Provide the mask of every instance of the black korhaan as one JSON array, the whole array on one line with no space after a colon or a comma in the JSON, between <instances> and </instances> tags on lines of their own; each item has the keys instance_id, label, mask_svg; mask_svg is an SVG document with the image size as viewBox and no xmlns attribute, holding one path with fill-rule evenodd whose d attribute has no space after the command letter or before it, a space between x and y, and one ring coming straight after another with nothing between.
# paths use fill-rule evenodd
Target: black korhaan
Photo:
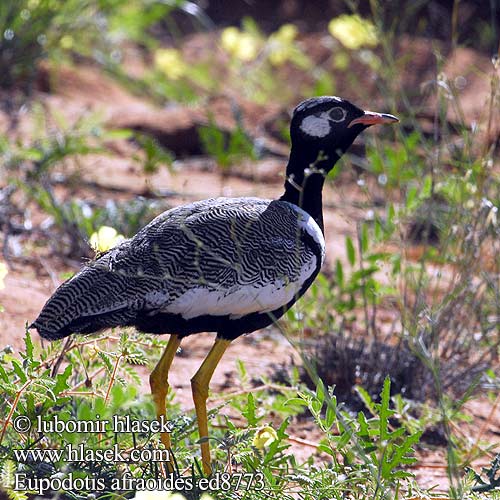
<instances>
[{"instance_id":1,"label":"black korhaan","mask_svg":"<svg viewBox=\"0 0 500 500\"><path fill-rule=\"evenodd\" d=\"M43 338L54 340L76 333L90 333L117 326L134 326L140 331L157 334L171 334L166 350L150 377L151 388L158 415L164 417L170 365L183 337L202 331L218 332L215 343L191 382L201 438L208 436L206 405L209 381L228 344L240 335L265 327L283 315L307 289L316 277L324 260L325 244L323 235L322 192L325 177L360 132L373 124L397 122L393 115L365 111L338 97L326 96L306 100L295 108L290 126L292 146L286 171L285 192L278 201L255 198L217 198L196 202L166 211L141 230L138 234L99 257L58 288L32 325ZM210 455L208 440L202 443L202 461L205 472L210 472ZM161 434L162 441L168 449L171 445L169 434Z\"/></svg>"}]
</instances>

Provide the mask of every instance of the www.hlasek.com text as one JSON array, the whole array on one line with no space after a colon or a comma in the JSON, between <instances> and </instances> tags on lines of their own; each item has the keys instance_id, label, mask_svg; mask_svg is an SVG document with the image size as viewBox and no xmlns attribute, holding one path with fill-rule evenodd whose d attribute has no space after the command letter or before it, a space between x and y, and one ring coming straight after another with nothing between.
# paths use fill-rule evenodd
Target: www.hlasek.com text
<instances>
[{"instance_id":1,"label":"www.hlasek.com text","mask_svg":"<svg viewBox=\"0 0 500 500\"><path fill-rule=\"evenodd\" d=\"M97 449L87 448L83 443L75 447L70 443L60 449L51 449L47 448L43 449L36 448L30 449L14 449L13 451L16 461L23 463L32 461L41 462L48 461L53 463L62 461L67 463L76 462L115 462L130 463L159 462L168 462L171 458L169 450L156 448L134 448L130 450L121 450L117 443L113 447L105 449Z\"/></svg>"}]
</instances>

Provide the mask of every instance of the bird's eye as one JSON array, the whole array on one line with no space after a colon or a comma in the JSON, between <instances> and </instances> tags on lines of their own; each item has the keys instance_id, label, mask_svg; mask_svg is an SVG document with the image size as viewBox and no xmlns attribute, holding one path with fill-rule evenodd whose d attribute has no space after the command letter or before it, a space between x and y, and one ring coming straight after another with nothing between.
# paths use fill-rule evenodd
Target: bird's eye
<instances>
[{"instance_id":1,"label":"bird's eye","mask_svg":"<svg viewBox=\"0 0 500 500\"><path fill-rule=\"evenodd\" d=\"M346 117L347 113L345 109L341 107L335 107L329 111L329 116L331 120L335 122L339 122L343 121Z\"/></svg>"}]
</instances>

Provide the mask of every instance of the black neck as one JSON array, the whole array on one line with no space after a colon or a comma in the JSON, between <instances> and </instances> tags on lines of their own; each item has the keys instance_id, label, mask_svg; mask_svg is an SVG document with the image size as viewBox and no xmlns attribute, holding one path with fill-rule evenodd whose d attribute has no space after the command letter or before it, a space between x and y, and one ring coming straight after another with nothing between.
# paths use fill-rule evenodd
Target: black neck
<instances>
[{"instance_id":1,"label":"black neck","mask_svg":"<svg viewBox=\"0 0 500 500\"><path fill-rule=\"evenodd\" d=\"M322 193L326 172L330 171L332 167L339 158L336 154L327 156L321 153L314 152L314 154L309 157L303 152L299 153L292 147L289 160L286 171L285 191L280 200L286 201L295 204L307 212L316 222L324 233L322 206ZM309 173L303 171L309 168Z\"/></svg>"}]
</instances>

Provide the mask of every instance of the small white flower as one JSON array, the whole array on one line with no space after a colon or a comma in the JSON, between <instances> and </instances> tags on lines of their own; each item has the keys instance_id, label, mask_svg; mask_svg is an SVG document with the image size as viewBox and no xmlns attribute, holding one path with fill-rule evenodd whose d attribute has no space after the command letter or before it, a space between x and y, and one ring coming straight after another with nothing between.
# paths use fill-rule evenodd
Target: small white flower
<instances>
[{"instance_id":1,"label":"small white flower","mask_svg":"<svg viewBox=\"0 0 500 500\"><path fill-rule=\"evenodd\" d=\"M381 185L386 185L388 181L388 179L386 174L380 174L378 177L378 183Z\"/></svg>"},{"instance_id":2,"label":"small white flower","mask_svg":"<svg viewBox=\"0 0 500 500\"><path fill-rule=\"evenodd\" d=\"M4 288L5 287L4 282L4 280L8 272L7 267L5 263L0 261L0 290Z\"/></svg>"},{"instance_id":3,"label":"small white flower","mask_svg":"<svg viewBox=\"0 0 500 500\"><path fill-rule=\"evenodd\" d=\"M494 206L492 202L488 199L484 197L483 197L481 201L481 207L483 208L487 207L488 208L492 208Z\"/></svg>"}]
</instances>

